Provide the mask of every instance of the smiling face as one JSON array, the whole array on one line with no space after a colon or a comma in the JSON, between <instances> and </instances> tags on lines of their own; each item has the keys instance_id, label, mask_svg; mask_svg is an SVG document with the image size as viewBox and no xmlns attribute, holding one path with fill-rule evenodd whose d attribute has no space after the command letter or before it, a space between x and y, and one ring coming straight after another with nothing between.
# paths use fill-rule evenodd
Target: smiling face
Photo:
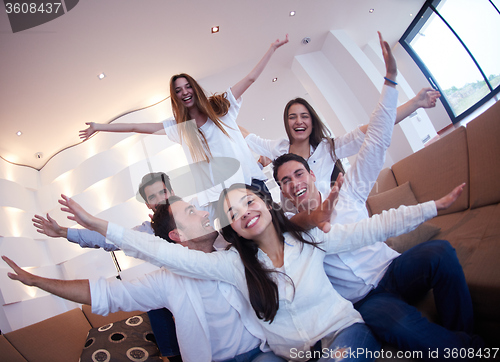
<instances>
[{"instance_id":1,"label":"smiling face","mask_svg":"<svg viewBox=\"0 0 500 362\"><path fill-rule=\"evenodd\" d=\"M144 194L146 198L146 204L148 208L155 212L157 205L161 203L165 203L165 200L172 195L168 190L164 183L162 181L158 181L154 183L145 187L144 188Z\"/></svg>"},{"instance_id":2,"label":"smiling face","mask_svg":"<svg viewBox=\"0 0 500 362\"><path fill-rule=\"evenodd\" d=\"M205 211L199 210L187 202L182 201L178 201L170 205L171 212L176 224L175 232L179 235L171 238L182 243L202 241L211 240L213 242L218 234L211 225L209 219L209 213Z\"/></svg>"},{"instance_id":3,"label":"smiling face","mask_svg":"<svg viewBox=\"0 0 500 362\"><path fill-rule=\"evenodd\" d=\"M174 80L174 85L175 97L187 108L192 108L195 104L195 94L193 89L191 85L185 77L181 77Z\"/></svg>"},{"instance_id":4,"label":"smiling face","mask_svg":"<svg viewBox=\"0 0 500 362\"><path fill-rule=\"evenodd\" d=\"M241 237L251 240L260 240L271 230L275 230L272 221L272 217L268 208L264 201L258 196L249 190L243 189L235 189L228 192L224 202L224 212L231 224L231 228Z\"/></svg>"},{"instance_id":5,"label":"smiling face","mask_svg":"<svg viewBox=\"0 0 500 362\"><path fill-rule=\"evenodd\" d=\"M303 105L299 103L295 103L290 106L288 110L287 123L289 134L290 142L293 143L299 141L308 140L311 133L313 129L311 116L307 108Z\"/></svg>"},{"instance_id":6,"label":"smiling face","mask_svg":"<svg viewBox=\"0 0 500 362\"><path fill-rule=\"evenodd\" d=\"M315 182L316 178L312 170L309 172L302 163L295 161L289 161L282 164L277 171L277 181L285 198L289 199L297 209L299 211L304 211L309 209L309 205L312 205L312 200L316 200L319 196L319 192L315 186Z\"/></svg>"}]
</instances>

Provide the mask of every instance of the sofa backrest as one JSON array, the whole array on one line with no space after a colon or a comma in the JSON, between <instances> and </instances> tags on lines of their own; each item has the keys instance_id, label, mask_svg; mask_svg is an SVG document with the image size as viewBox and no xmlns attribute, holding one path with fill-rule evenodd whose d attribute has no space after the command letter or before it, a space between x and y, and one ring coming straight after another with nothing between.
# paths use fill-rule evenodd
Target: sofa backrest
<instances>
[{"instance_id":1,"label":"sofa backrest","mask_svg":"<svg viewBox=\"0 0 500 362\"><path fill-rule=\"evenodd\" d=\"M29 361L46 362L78 362L88 333L88 331L92 328L80 308L74 309L34 324L5 334L7 341Z\"/></svg>"},{"instance_id":2,"label":"sofa backrest","mask_svg":"<svg viewBox=\"0 0 500 362\"><path fill-rule=\"evenodd\" d=\"M410 180L411 187L416 198L419 203L438 199L444 196L461 183L465 182L469 183L469 169L467 139L466 131L464 127L460 127L456 130L430 145L398 162L391 167L398 185L401 185ZM458 199L449 209L440 211L438 215L443 215L465 210L469 207L469 189L467 186L461 195Z\"/></svg>"},{"instance_id":3,"label":"sofa backrest","mask_svg":"<svg viewBox=\"0 0 500 362\"><path fill-rule=\"evenodd\" d=\"M4 336L5 335L0 335L0 362L27 362L27 360L10 344Z\"/></svg>"},{"instance_id":4,"label":"sofa backrest","mask_svg":"<svg viewBox=\"0 0 500 362\"><path fill-rule=\"evenodd\" d=\"M500 102L496 102L493 106L472 121L467 124L467 134L469 158L470 170L470 201L471 209L498 203L500 202L500 187L499 183L500 179Z\"/></svg>"},{"instance_id":5,"label":"sofa backrest","mask_svg":"<svg viewBox=\"0 0 500 362\"><path fill-rule=\"evenodd\" d=\"M390 168L386 168L381 170L373 188L368 196L374 196L392 189L398 186L397 182L391 169Z\"/></svg>"}]
</instances>

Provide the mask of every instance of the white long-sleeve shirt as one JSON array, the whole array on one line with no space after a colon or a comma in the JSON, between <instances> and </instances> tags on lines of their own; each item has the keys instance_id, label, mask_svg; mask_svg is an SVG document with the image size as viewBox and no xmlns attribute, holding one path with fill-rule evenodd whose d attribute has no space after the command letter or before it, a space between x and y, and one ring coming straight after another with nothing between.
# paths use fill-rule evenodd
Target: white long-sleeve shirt
<instances>
[{"instance_id":1,"label":"white long-sleeve shirt","mask_svg":"<svg viewBox=\"0 0 500 362\"><path fill-rule=\"evenodd\" d=\"M295 286L295 294L293 298L293 287L284 279L278 277L279 300L280 306L274 321L270 323L259 320L269 345L276 354L289 358L291 349L295 348L299 351L307 351L319 340L330 336L354 323L362 321L361 317L348 301L341 297L333 288L324 271L323 262L325 255L358 248L409 231L437 214L435 203L431 201L423 204L391 210L352 225L333 225L331 231L326 234L315 228L310 232L315 241L320 242L323 251L310 245L298 243L291 235L285 232L284 259L283 271L292 279ZM233 249L228 251L206 254L166 242L154 236L125 229L110 223L107 232L107 239L114 243L127 254L167 268L173 272L190 277L224 281L237 287L249 302L249 297L244 268L238 253ZM270 268L274 268L272 262L260 249L258 255L259 260Z\"/></svg>"},{"instance_id":2,"label":"white long-sleeve shirt","mask_svg":"<svg viewBox=\"0 0 500 362\"><path fill-rule=\"evenodd\" d=\"M368 218L368 213L365 206L368 195L376 181L385 161L386 150L390 146L397 110L397 90L391 87L384 86L379 103L371 116L363 143L355 161L346 173L344 183L339 194L339 199L331 218L331 223L349 224ZM359 301L375 287L377 286L390 264L399 254L383 242L379 242L368 246L351 251L325 256L324 264L325 270L334 288L345 298L353 302ZM326 197L328 193L323 193L322 198Z\"/></svg>"},{"instance_id":3,"label":"white long-sleeve shirt","mask_svg":"<svg viewBox=\"0 0 500 362\"><path fill-rule=\"evenodd\" d=\"M200 163L198 168L194 170L198 173L195 179L196 187L196 191L187 194L197 193L198 201L200 205L205 205L210 202L217 201L222 189L221 183L215 184L214 180L223 178L226 186L237 182L251 184L252 179L267 180L265 175L258 165L247 146L236 122L237 117L242 103L241 98L236 100L230 88L225 92L230 103L228 113L220 118L223 127L230 137L226 136L209 118L199 129L204 135L211 152L212 157L216 159L207 164L206 162ZM176 122L174 118L170 118L163 122L164 129L168 137L173 141L181 144L183 148L189 163L193 165L193 160L190 153L189 148L186 143L181 140ZM224 163L217 165L217 159L221 157L231 158L239 164L239 170L234 174L227 174L228 167L224 167ZM181 192L176 189L176 193L180 194Z\"/></svg>"},{"instance_id":4,"label":"white long-sleeve shirt","mask_svg":"<svg viewBox=\"0 0 500 362\"><path fill-rule=\"evenodd\" d=\"M172 273L165 269L161 269L129 282L116 280L110 281L102 279L90 282L92 312L102 315L118 311L146 311L166 307L172 312L176 320L176 328L181 354L184 361L199 362L222 361L251 350L259 346L264 351L268 351L263 331L247 301L239 290L232 285L222 282L188 278Z\"/></svg>"}]
</instances>

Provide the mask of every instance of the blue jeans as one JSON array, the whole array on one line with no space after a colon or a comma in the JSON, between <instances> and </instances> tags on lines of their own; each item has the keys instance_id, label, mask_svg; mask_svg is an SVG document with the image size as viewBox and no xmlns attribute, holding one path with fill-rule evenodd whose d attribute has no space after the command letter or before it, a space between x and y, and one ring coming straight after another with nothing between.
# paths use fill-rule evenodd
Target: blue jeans
<instances>
[{"instance_id":1,"label":"blue jeans","mask_svg":"<svg viewBox=\"0 0 500 362\"><path fill-rule=\"evenodd\" d=\"M329 347L321 349L321 357L316 361L320 362L333 361L352 362L373 361L376 359L376 355L380 350L380 344L371 331L364 323L356 323L339 332L331 343Z\"/></svg>"},{"instance_id":2,"label":"blue jeans","mask_svg":"<svg viewBox=\"0 0 500 362\"><path fill-rule=\"evenodd\" d=\"M242 354L238 355L233 358L223 361L224 362L286 362L286 360L276 355L272 352L262 352L258 346L257 348Z\"/></svg>"},{"instance_id":3,"label":"blue jeans","mask_svg":"<svg viewBox=\"0 0 500 362\"><path fill-rule=\"evenodd\" d=\"M438 351L439 357L444 359L445 348L458 348L481 347L483 342L479 337L470 335L473 329L473 311L471 299L462 268L459 262L454 248L446 240L433 240L415 246L402 254L392 262L378 286L354 306L360 313L367 324L378 338L403 350L410 351L421 351L423 360L435 361L437 359L429 355L429 351ZM432 288L436 306L440 317L442 326L430 322L414 307L409 304L423 297Z\"/></svg>"},{"instance_id":4,"label":"blue jeans","mask_svg":"<svg viewBox=\"0 0 500 362\"><path fill-rule=\"evenodd\" d=\"M152 310L147 313L150 320L151 325L157 344L162 356L175 356L180 355L179 347L176 335L175 325L172 313L167 308L161 308L163 309Z\"/></svg>"}]
</instances>

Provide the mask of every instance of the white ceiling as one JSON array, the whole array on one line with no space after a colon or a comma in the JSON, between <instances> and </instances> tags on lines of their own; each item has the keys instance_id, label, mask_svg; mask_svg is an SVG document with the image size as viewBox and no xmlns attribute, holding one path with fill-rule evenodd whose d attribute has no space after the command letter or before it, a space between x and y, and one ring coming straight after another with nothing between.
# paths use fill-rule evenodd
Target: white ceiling
<instances>
[{"instance_id":1,"label":"white ceiling","mask_svg":"<svg viewBox=\"0 0 500 362\"><path fill-rule=\"evenodd\" d=\"M168 96L168 80L174 73L185 72L200 80L238 69L237 81L245 75L268 49L270 43L288 33L291 42L277 51L262 77L284 75L289 73L294 55L320 50L328 30L343 29L362 48L376 37L376 31L380 30L391 45L395 45L423 4L424 0L201 0L86 0L80 2L68 13L43 25L13 34L6 13L0 10L0 156L7 161L40 169L57 152L79 142L78 133L90 121L106 123L129 111L149 105ZM245 94L245 104L253 105L252 116L263 118L270 110L266 107L276 107L276 115L281 113L284 103L259 100L259 92ZM220 34L210 34L210 27L220 25ZM312 40L307 46L301 44L301 40L307 36ZM251 128L249 117L249 112L242 124ZM103 81L97 77L102 71L107 75ZM260 79L257 83L268 84L269 79ZM44 154L40 160L34 156L37 152ZM291 10L297 11L295 17L288 16ZM24 134L17 136L19 129Z\"/></svg>"}]
</instances>

